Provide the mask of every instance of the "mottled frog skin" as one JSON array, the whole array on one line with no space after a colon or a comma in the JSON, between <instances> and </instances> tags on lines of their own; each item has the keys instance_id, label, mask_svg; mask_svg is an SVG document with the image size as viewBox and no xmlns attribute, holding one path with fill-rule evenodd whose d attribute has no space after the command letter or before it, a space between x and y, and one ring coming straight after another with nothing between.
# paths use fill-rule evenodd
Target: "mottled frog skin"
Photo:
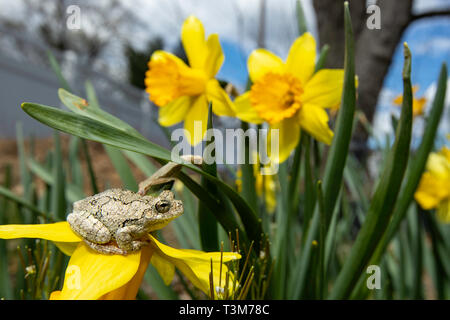
<instances>
[{"instance_id":1,"label":"mottled frog skin","mask_svg":"<svg viewBox=\"0 0 450 320\"><path fill-rule=\"evenodd\" d=\"M148 233L162 228L183 213L183 206L181 201L175 200L172 192L168 190L163 191L156 197L141 195L128 190L116 189L111 189L73 203L73 212L67 216L67 220L72 230L81 237L93 249L101 253L110 254L120 254L124 255L138 250L144 245L148 244Z\"/></svg>"}]
</instances>

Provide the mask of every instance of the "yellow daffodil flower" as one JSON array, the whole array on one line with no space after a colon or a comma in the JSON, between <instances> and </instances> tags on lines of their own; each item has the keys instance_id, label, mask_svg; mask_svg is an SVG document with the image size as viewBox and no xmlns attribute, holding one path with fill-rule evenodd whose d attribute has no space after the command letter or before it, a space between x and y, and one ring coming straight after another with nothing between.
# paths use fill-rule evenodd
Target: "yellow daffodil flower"
<instances>
[{"instance_id":1,"label":"yellow daffodil flower","mask_svg":"<svg viewBox=\"0 0 450 320\"><path fill-rule=\"evenodd\" d=\"M267 211L270 213L274 212L276 205L276 191L277 187L276 180L276 175L262 175L258 163L253 164L253 172L255 179L255 187L258 198L264 196L265 204ZM240 167L235 174L237 178L235 182L238 190L240 193L242 190L242 171Z\"/></svg>"},{"instance_id":2,"label":"yellow daffodil flower","mask_svg":"<svg viewBox=\"0 0 450 320\"><path fill-rule=\"evenodd\" d=\"M446 223L450 223L450 149L443 147L439 153L430 153L427 161L426 170L423 174L420 182L415 194L415 198L422 208L428 210L436 208L439 220Z\"/></svg>"},{"instance_id":3,"label":"yellow daffodil flower","mask_svg":"<svg viewBox=\"0 0 450 320\"><path fill-rule=\"evenodd\" d=\"M250 90L235 99L236 116L242 120L253 123L269 122L269 129L279 129L279 157L273 161L284 162L299 142L301 129L306 131L319 141L330 144L333 137L333 133L328 126L329 117L324 108L331 108L337 105L341 98L344 73L344 69L323 69L314 73L316 58L316 41L310 33L305 33L292 44L286 62L272 53L264 49L257 49L250 54L247 64L250 78L253 84Z\"/></svg>"},{"instance_id":4,"label":"yellow daffodil flower","mask_svg":"<svg viewBox=\"0 0 450 320\"><path fill-rule=\"evenodd\" d=\"M264 195L265 200L265 204L268 212L270 213L274 212L276 205L276 186L275 175L261 175L258 169L258 173L255 174L255 179L256 189L257 193L260 197Z\"/></svg>"},{"instance_id":5,"label":"yellow daffodil flower","mask_svg":"<svg viewBox=\"0 0 450 320\"><path fill-rule=\"evenodd\" d=\"M99 253L88 247L80 237L73 232L67 222L59 222L50 224L26 225L0 225L0 238L6 239L23 238L38 238L52 241L62 251L71 257L66 270L64 284L62 290L53 292L49 298L54 299L70 300L75 299L89 300L104 299L135 299L148 265L151 261L167 285L173 280L175 267L179 269L194 285L206 294L210 295L210 283L211 261L213 266L213 282L217 285L222 278L221 284L224 286L228 268L224 263L241 257L239 254L231 252L205 252L194 250L172 248L159 242L156 238L149 234L150 245L136 252L126 255L108 255ZM233 279L231 272L228 279ZM228 288L233 289L231 283Z\"/></svg>"},{"instance_id":6,"label":"yellow daffodil flower","mask_svg":"<svg viewBox=\"0 0 450 320\"><path fill-rule=\"evenodd\" d=\"M420 97L421 98L416 98L415 95L419 88L419 87L420 86L416 85L412 87L413 97L413 117L420 116L424 114L425 105L427 100L424 96ZM393 103L397 106L401 106L403 102L403 97L404 96L400 95L393 100Z\"/></svg>"},{"instance_id":7,"label":"yellow daffodil flower","mask_svg":"<svg viewBox=\"0 0 450 320\"><path fill-rule=\"evenodd\" d=\"M224 61L224 57L217 34L211 34L206 41L203 25L199 19L191 16L184 21L181 32L181 40L189 62L189 66L173 54L163 51L155 51L150 60L145 82L147 91L150 95L150 100L160 107L159 114L159 123L164 126L171 126L184 120L184 128L191 134L187 138L193 146L202 141L207 129L208 103L212 101L212 109L215 114L221 116L235 116L234 106L226 92L221 88L218 81L214 78ZM196 120L201 122L201 130L193 131Z\"/></svg>"}]
</instances>

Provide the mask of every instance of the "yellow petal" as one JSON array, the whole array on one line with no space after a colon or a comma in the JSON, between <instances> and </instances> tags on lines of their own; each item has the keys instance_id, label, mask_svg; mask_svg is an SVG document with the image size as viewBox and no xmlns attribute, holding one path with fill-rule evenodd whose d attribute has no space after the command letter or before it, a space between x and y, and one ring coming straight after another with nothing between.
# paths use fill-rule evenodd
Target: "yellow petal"
<instances>
[{"instance_id":1,"label":"yellow petal","mask_svg":"<svg viewBox=\"0 0 450 320\"><path fill-rule=\"evenodd\" d=\"M415 193L414 195L415 199L423 209L428 210L429 210L436 207L439 203L440 199L441 198L437 197L427 190L425 189L418 189ZM424 178L424 176L423 175L422 178L422 182Z\"/></svg>"},{"instance_id":2,"label":"yellow petal","mask_svg":"<svg viewBox=\"0 0 450 320\"><path fill-rule=\"evenodd\" d=\"M226 92L220 85L218 81L214 79L208 81L206 92L208 100L212 102L212 107L213 111L216 115L223 116L228 116L232 117L235 116L235 108L233 103Z\"/></svg>"},{"instance_id":3,"label":"yellow petal","mask_svg":"<svg viewBox=\"0 0 450 320\"><path fill-rule=\"evenodd\" d=\"M152 257L154 250L153 248L149 246L142 247L140 261L138 270L130 281L119 288L107 293L100 298L102 300L133 300L135 299L141 284L149 263Z\"/></svg>"},{"instance_id":4,"label":"yellow petal","mask_svg":"<svg viewBox=\"0 0 450 320\"><path fill-rule=\"evenodd\" d=\"M152 257L151 262L152 264L156 269L166 285L168 285L172 282L174 275L175 271L175 267L171 262L166 259L164 259L164 255L159 255L157 251Z\"/></svg>"},{"instance_id":5,"label":"yellow petal","mask_svg":"<svg viewBox=\"0 0 450 320\"><path fill-rule=\"evenodd\" d=\"M174 54L161 50L157 50L152 53L151 59L149 62L149 68L153 62L158 63L170 62L173 65L177 68L185 69L189 69L189 66L180 58Z\"/></svg>"},{"instance_id":6,"label":"yellow petal","mask_svg":"<svg viewBox=\"0 0 450 320\"><path fill-rule=\"evenodd\" d=\"M392 103L393 102L396 105L401 106L403 102L403 95L401 94L397 96L393 99ZM418 88L417 86L413 86L412 89L412 91L413 95L414 95Z\"/></svg>"},{"instance_id":7,"label":"yellow petal","mask_svg":"<svg viewBox=\"0 0 450 320\"><path fill-rule=\"evenodd\" d=\"M450 179L450 162L443 153L430 153L428 158L427 160L426 169L436 178L444 180Z\"/></svg>"},{"instance_id":8,"label":"yellow petal","mask_svg":"<svg viewBox=\"0 0 450 320\"><path fill-rule=\"evenodd\" d=\"M322 69L317 72L306 84L302 98L303 102L307 104L313 104L325 108L329 108L334 107L339 104L342 94L344 75L344 69Z\"/></svg>"},{"instance_id":9,"label":"yellow petal","mask_svg":"<svg viewBox=\"0 0 450 320\"><path fill-rule=\"evenodd\" d=\"M441 151L438 153L442 154L447 160L449 164L450 162L450 149L445 146L440 150ZM450 140L450 134L447 134L447 139Z\"/></svg>"},{"instance_id":10,"label":"yellow petal","mask_svg":"<svg viewBox=\"0 0 450 320\"><path fill-rule=\"evenodd\" d=\"M403 97L402 95L398 95L397 97L396 95L396 99L395 97L392 102L396 105L400 106L401 104L402 106Z\"/></svg>"},{"instance_id":11,"label":"yellow petal","mask_svg":"<svg viewBox=\"0 0 450 320\"><path fill-rule=\"evenodd\" d=\"M315 105L309 104L303 105L298 114L298 120L302 129L306 131L317 140L329 145L331 142L333 137L333 133L329 127L328 124L329 117L325 110Z\"/></svg>"},{"instance_id":12,"label":"yellow petal","mask_svg":"<svg viewBox=\"0 0 450 320\"><path fill-rule=\"evenodd\" d=\"M414 195L415 199L420 205L423 209L428 210L437 207L443 198L447 197L449 191L447 189L446 181L438 178L429 172L425 172L422 176L417 189Z\"/></svg>"},{"instance_id":13,"label":"yellow petal","mask_svg":"<svg viewBox=\"0 0 450 320\"><path fill-rule=\"evenodd\" d=\"M60 299L61 295L61 291L53 291L50 295L49 300L62 300Z\"/></svg>"},{"instance_id":14,"label":"yellow petal","mask_svg":"<svg viewBox=\"0 0 450 320\"><path fill-rule=\"evenodd\" d=\"M193 16L189 16L184 22L182 27L181 36L182 43L187 56L189 61L190 67L198 69L202 69L204 65L207 53L207 46L205 40L205 34L203 26L200 20Z\"/></svg>"},{"instance_id":15,"label":"yellow petal","mask_svg":"<svg viewBox=\"0 0 450 320\"><path fill-rule=\"evenodd\" d=\"M269 181L269 186L265 187L266 190L265 193L266 194L265 199L267 211L270 213L272 213L275 211L277 200L275 192L275 189Z\"/></svg>"},{"instance_id":16,"label":"yellow petal","mask_svg":"<svg viewBox=\"0 0 450 320\"><path fill-rule=\"evenodd\" d=\"M150 233L150 239L163 254L169 257L177 259L186 260L191 260L199 262L213 260L213 262L220 262L221 258L221 252L206 252L198 250L186 249L177 249L166 245L160 242L154 237ZM240 254L233 252L223 252L222 261L226 262L241 258Z\"/></svg>"},{"instance_id":17,"label":"yellow petal","mask_svg":"<svg viewBox=\"0 0 450 320\"><path fill-rule=\"evenodd\" d=\"M70 300L74 299L83 300L94 300L99 298L107 293L119 288L126 284L133 278L137 271L140 263L141 251L127 255L107 255L98 253L92 250L82 241L71 257L66 271L63 288L60 294L59 298L63 300Z\"/></svg>"},{"instance_id":18,"label":"yellow petal","mask_svg":"<svg viewBox=\"0 0 450 320\"><path fill-rule=\"evenodd\" d=\"M159 117L158 122L163 126L171 126L177 123L182 121L185 117L191 106L195 98L188 96L183 96L176 99L164 106L160 107L159 112Z\"/></svg>"},{"instance_id":19,"label":"yellow petal","mask_svg":"<svg viewBox=\"0 0 450 320\"><path fill-rule=\"evenodd\" d=\"M202 95L196 98L192 106L186 115L184 122L184 127L188 136L187 138L191 145L196 145L202 141L206 133L207 128L208 112L208 107L207 100L205 95Z\"/></svg>"},{"instance_id":20,"label":"yellow petal","mask_svg":"<svg viewBox=\"0 0 450 320\"><path fill-rule=\"evenodd\" d=\"M208 78L213 78L217 74L221 67L224 61L224 55L220 44L218 34L211 34L208 38L206 44L208 50L204 67L205 72Z\"/></svg>"},{"instance_id":21,"label":"yellow petal","mask_svg":"<svg viewBox=\"0 0 450 320\"><path fill-rule=\"evenodd\" d=\"M423 97L416 99L415 97L413 100L413 116L419 116L423 114L424 114L424 109L426 102L427 101L425 97Z\"/></svg>"},{"instance_id":22,"label":"yellow petal","mask_svg":"<svg viewBox=\"0 0 450 320\"><path fill-rule=\"evenodd\" d=\"M76 249L78 245L78 242L53 242L62 252L68 256L71 256Z\"/></svg>"},{"instance_id":23,"label":"yellow petal","mask_svg":"<svg viewBox=\"0 0 450 320\"><path fill-rule=\"evenodd\" d=\"M300 127L295 116L270 125L268 133L269 134L268 141L269 155L272 161L276 163L280 163L284 162L295 148L299 142L300 136ZM272 147L273 143L272 136L272 130L278 129L278 152Z\"/></svg>"},{"instance_id":24,"label":"yellow petal","mask_svg":"<svg viewBox=\"0 0 450 320\"><path fill-rule=\"evenodd\" d=\"M258 80L262 76L268 72L279 73L283 72L285 67L282 59L277 56L269 51L264 49L255 49L250 55L247 62L248 66L248 70L250 79L254 82Z\"/></svg>"},{"instance_id":25,"label":"yellow petal","mask_svg":"<svg viewBox=\"0 0 450 320\"><path fill-rule=\"evenodd\" d=\"M412 87L413 99L413 117L419 116L424 114L424 109L426 102L427 101L425 97L418 98L414 97L414 96L419 88L419 87L420 86L416 85ZM392 102L396 105L401 106L403 102L403 97L402 95L398 95Z\"/></svg>"},{"instance_id":26,"label":"yellow petal","mask_svg":"<svg viewBox=\"0 0 450 320\"><path fill-rule=\"evenodd\" d=\"M301 80L304 85L306 83L313 73L315 68L316 52L316 43L314 38L308 31L301 36L295 40L290 49L286 62L286 69L291 73Z\"/></svg>"},{"instance_id":27,"label":"yellow petal","mask_svg":"<svg viewBox=\"0 0 450 320\"><path fill-rule=\"evenodd\" d=\"M236 117L237 117L242 120L250 123L259 124L263 123L264 121L259 115L257 111L253 106L251 103L250 98L250 91L248 91L243 94L237 97L234 102L236 110Z\"/></svg>"},{"instance_id":28,"label":"yellow petal","mask_svg":"<svg viewBox=\"0 0 450 320\"><path fill-rule=\"evenodd\" d=\"M261 175L259 166L256 163L254 166L254 171L256 190L257 194L261 197L261 196L265 195L265 202L268 213L272 213L275 209L276 205L276 186L275 175Z\"/></svg>"},{"instance_id":29,"label":"yellow petal","mask_svg":"<svg viewBox=\"0 0 450 320\"><path fill-rule=\"evenodd\" d=\"M81 241L80 237L75 234L71 229L67 222L56 222L58 223L46 224L24 225L0 225L0 238L4 239L27 238L37 238L49 240L57 242L79 242Z\"/></svg>"},{"instance_id":30,"label":"yellow petal","mask_svg":"<svg viewBox=\"0 0 450 320\"><path fill-rule=\"evenodd\" d=\"M220 274L220 270L221 252L208 252L210 253L195 250L181 249L176 249L163 244L150 235L151 240L159 252L160 257L167 260L178 268L192 283L195 286L208 295L210 291L209 286L209 275L211 271L211 260L213 264L213 276L214 286L218 286L220 280L222 288L225 284L226 275L228 272L228 268L224 263L222 266L222 274ZM222 259L223 262L241 258L239 254L231 252L224 252Z\"/></svg>"},{"instance_id":31,"label":"yellow petal","mask_svg":"<svg viewBox=\"0 0 450 320\"><path fill-rule=\"evenodd\" d=\"M265 175L265 196L266 206L269 213L274 211L276 207L277 200L276 195L276 186L275 175Z\"/></svg>"},{"instance_id":32,"label":"yellow petal","mask_svg":"<svg viewBox=\"0 0 450 320\"><path fill-rule=\"evenodd\" d=\"M444 223L450 223L450 199L448 199L443 201L442 201L438 207L437 212L437 216L440 221Z\"/></svg>"}]
</instances>

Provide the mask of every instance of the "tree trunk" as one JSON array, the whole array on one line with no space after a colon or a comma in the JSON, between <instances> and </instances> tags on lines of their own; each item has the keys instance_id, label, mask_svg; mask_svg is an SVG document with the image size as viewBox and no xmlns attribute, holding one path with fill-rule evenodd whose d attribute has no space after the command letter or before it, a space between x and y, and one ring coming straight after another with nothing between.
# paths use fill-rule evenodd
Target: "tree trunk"
<instances>
[{"instance_id":1,"label":"tree trunk","mask_svg":"<svg viewBox=\"0 0 450 320\"><path fill-rule=\"evenodd\" d=\"M358 96L357 106L363 111L368 120L372 122L379 94L382 87L384 78L392 61L392 57L404 31L412 19L412 0L380 0L375 3L380 7L381 29L369 29L366 25L367 18L372 14L366 12L366 0L354 0L349 2L355 39L355 69L359 79ZM314 0L313 4L316 12L320 44L330 44L330 51L326 67L342 68L344 59L344 40L343 1L329 0ZM360 156L364 157L367 134L359 125L355 131L351 149Z\"/></svg>"}]
</instances>

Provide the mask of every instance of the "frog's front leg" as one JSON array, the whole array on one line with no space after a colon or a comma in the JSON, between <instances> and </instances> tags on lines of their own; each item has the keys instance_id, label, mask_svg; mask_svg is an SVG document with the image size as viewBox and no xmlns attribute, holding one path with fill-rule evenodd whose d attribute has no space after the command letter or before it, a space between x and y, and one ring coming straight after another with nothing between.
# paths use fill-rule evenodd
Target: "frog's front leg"
<instances>
[{"instance_id":1,"label":"frog's front leg","mask_svg":"<svg viewBox=\"0 0 450 320\"><path fill-rule=\"evenodd\" d=\"M115 235L115 239L119 248L127 252L137 251L142 248L142 246L149 244L149 241L144 238L147 232L145 229L140 226L136 225L129 225L118 229Z\"/></svg>"},{"instance_id":2,"label":"frog's front leg","mask_svg":"<svg viewBox=\"0 0 450 320\"><path fill-rule=\"evenodd\" d=\"M111 239L111 234L107 227L100 221L91 214L85 211L80 211L82 212L72 213L67 216L67 220L72 230L84 239L91 242L98 244L103 244L108 243Z\"/></svg>"},{"instance_id":3,"label":"frog's front leg","mask_svg":"<svg viewBox=\"0 0 450 320\"><path fill-rule=\"evenodd\" d=\"M173 162L169 162L158 170L151 176L143 181L139 183L139 187L138 194L143 195L166 189L171 189L175 181L175 177L181 169L181 165Z\"/></svg>"},{"instance_id":4,"label":"frog's front leg","mask_svg":"<svg viewBox=\"0 0 450 320\"><path fill-rule=\"evenodd\" d=\"M92 215L84 211L80 211L82 212L72 213L67 216L67 220L72 230L76 233L83 238L84 241L89 247L98 252L106 254L121 254L123 255L127 253L117 247L113 244L108 244L112 239L110 231L97 219Z\"/></svg>"},{"instance_id":5,"label":"frog's front leg","mask_svg":"<svg viewBox=\"0 0 450 320\"><path fill-rule=\"evenodd\" d=\"M181 170L182 166L180 163L172 162L168 162L151 176L145 180L139 183L139 187L138 194L143 195L154 192L163 190L167 190L171 189L175 181L176 177ZM180 157L183 160L199 166L202 164L203 160L201 156L189 155L185 155Z\"/></svg>"}]
</instances>

